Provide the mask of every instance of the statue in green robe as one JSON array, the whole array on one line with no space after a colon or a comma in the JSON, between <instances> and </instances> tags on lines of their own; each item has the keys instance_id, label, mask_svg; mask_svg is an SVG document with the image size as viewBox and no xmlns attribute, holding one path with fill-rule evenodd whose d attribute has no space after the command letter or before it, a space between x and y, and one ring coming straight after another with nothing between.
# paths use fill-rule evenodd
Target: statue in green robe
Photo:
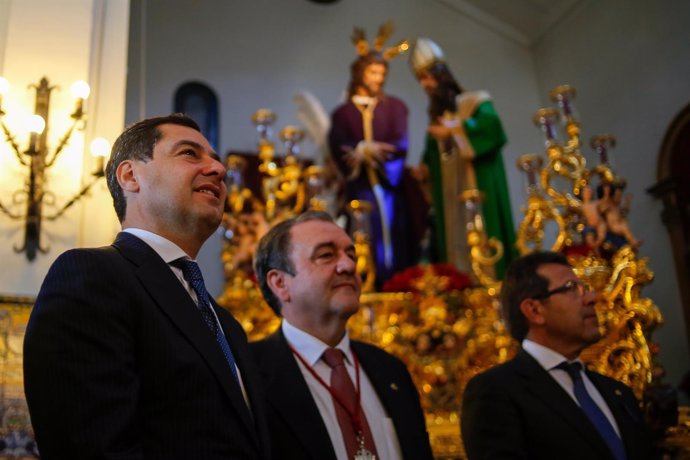
<instances>
[{"instance_id":1,"label":"statue in green robe","mask_svg":"<svg viewBox=\"0 0 690 460\"><path fill-rule=\"evenodd\" d=\"M421 86L429 96L429 117L423 162L426 166L430 182L433 213L432 224L435 247L435 261L452 263L462 270L470 271L469 250L466 239L466 219L463 204L458 199L459 194L465 190L477 188L486 196L481 210L487 236L496 238L504 244L504 257L496 264L496 277L501 278L508 263L517 256L514 225L501 151L507 140L489 94L485 91L464 91L456 81L444 61L441 49L432 40L421 38L416 41L410 57L411 67Z\"/></svg>"}]
</instances>

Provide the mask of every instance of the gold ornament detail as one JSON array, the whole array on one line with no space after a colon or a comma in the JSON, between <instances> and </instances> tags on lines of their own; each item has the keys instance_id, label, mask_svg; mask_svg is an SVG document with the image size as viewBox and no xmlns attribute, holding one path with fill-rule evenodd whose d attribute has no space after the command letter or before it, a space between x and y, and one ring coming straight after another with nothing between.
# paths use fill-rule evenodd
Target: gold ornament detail
<instances>
[{"instance_id":1,"label":"gold ornament detail","mask_svg":"<svg viewBox=\"0 0 690 460\"><path fill-rule=\"evenodd\" d=\"M582 358L593 370L608 375L630 386L638 398L642 399L645 388L652 382L654 367L650 344L651 332L663 323L662 316L656 305L648 298L639 297L641 288L653 280L653 273L647 268L647 258L639 259L629 245L616 252L609 265L595 258L573 259L579 276L597 286L600 294L597 306L597 311L603 338L584 352ZM606 282L602 287L601 281Z\"/></svg>"},{"instance_id":2,"label":"gold ornament detail","mask_svg":"<svg viewBox=\"0 0 690 460\"><path fill-rule=\"evenodd\" d=\"M384 50L385 43L392 35L395 29L393 22L389 20L380 26L378 32L377 36L374 40L373 45L373 52L380 53L386 61L387 61L405 52L409 49L409 42L406 40L401 41L394 45ZM363 28L358 27L354 27L351 39L356 51L359 56L367 56L370 52L370 47L366 37L366 33Z\"/></svg>"}]
</instances>

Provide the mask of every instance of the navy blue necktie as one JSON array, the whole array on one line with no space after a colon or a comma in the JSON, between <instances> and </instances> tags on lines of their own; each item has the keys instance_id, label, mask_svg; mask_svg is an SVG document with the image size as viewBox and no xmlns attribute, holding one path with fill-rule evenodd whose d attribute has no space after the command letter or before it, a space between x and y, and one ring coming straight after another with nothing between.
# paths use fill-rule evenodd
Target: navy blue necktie
<instances>
[{"instance_id":1,"label":"navy blue necktie","mask_svg":"<svg viewBox=\"0 0 690 460\"><path fill-rule=\"evenodd\" d=\"M188 259L183 258L172 261L171 265L181 269L184 277L191 285L197 296L199 310L204 321L214 335L229 365L233 375L239 384L236 366L236 362L228 343L228 342L219 326L215 316L211 310L210 296L206 289L200 269L197 263Z\"/></svg>"},{"instance_id":2,"label":"navy blue necktie","mask_svg":"<svg viewBox=\"0 0 690 460\"><path fill-rule=\"evenodd\" d=\"M621 439L618 435L606 416L593 400L587 391L581 373L582 366L580 362L572 362L574 363L563 362L556 367L563 370L568 373L573 383L575 396L581 408L590 420L602 437L617 460L626 460L625 449Z\"/></svg>"}]
</instances>

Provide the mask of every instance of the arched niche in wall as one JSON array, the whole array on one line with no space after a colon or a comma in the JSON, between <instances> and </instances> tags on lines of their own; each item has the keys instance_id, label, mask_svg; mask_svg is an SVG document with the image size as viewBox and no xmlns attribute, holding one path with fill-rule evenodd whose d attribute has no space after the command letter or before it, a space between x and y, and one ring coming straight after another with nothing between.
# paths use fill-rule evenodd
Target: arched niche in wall
<instances>
[{"instance_id":1,"label":"arched niche in wall","mask_svg":"<svg viewBox=\"0 0 690 460\"><path fill-rule=\"evenodd\" d=\"M206 84L199 82L188 82L183 84L175 91L174 102L174 111L184 113L196 121L199 125L203 134L209 141L212 147L217 151L219 147L219 127L218 98L215 92Z\"/></svg>"},{"instance_id":2,"label":"arched niche in wall","mask_svg":"<svg viewBox=\"0 0 690 460\"><path fill-rule=\"evenodd\" d=\"M682 300L686 330L690 341L690 179L690 103L673 120L666 132L658 158L657 184L646 190L655 197L662 199L663 207L661 217L670 236L677 278Z\"/></svg>"}]
</instances>

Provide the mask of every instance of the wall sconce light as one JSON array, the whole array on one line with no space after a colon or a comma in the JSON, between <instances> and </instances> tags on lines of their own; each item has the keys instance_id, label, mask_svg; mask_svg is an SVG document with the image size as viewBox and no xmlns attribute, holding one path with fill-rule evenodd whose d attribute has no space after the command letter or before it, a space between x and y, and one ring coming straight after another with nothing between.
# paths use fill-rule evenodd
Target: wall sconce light
<instances>
[{"instance_id":1,"label":"wall sconce light","mask_svg":"<svg viewBox=\"0 0 690 460\"><path fill-rule=\"evenodd\" d=\"M5 114L2 107L2 99L10 86L5 78L0 77L0 126L17 159L26 169L27 176L24 188L14 192L11 203L7 206L0 199L0 210L6 215L15 220L25 220L24 244L20 247L14 246L16 252L25 252L29 262L35 259L37 252L46 253L49 248L41 246L41 222L43 218L51 221L58 218L90 190L93 185L104 175L103 164L109 149L108 141L99 137L92 142L92 153L98 158L96 168L91 175L91 180L75 195L52 214L44 215L43 203L54 204L54 194L45 189L46 182L45 173L47 169L54 165L58 157L68 143L75 129L83 129L81 122L85 119L84 102L88 98L90 90L88 84L82 81L73 84L71 90L76 102L75 110L70 116L72 120L71 124L59 141L53 152L49 152L46 140L49 126L50 95L55 86L50 86L46 77L42 78L38 85L30 85L36 92L34 114L28 123L30 131L28 148L22 151L2 118ZM26 209L22 212L14 210L22 206Z\"/></svg>"}]
</instances>

